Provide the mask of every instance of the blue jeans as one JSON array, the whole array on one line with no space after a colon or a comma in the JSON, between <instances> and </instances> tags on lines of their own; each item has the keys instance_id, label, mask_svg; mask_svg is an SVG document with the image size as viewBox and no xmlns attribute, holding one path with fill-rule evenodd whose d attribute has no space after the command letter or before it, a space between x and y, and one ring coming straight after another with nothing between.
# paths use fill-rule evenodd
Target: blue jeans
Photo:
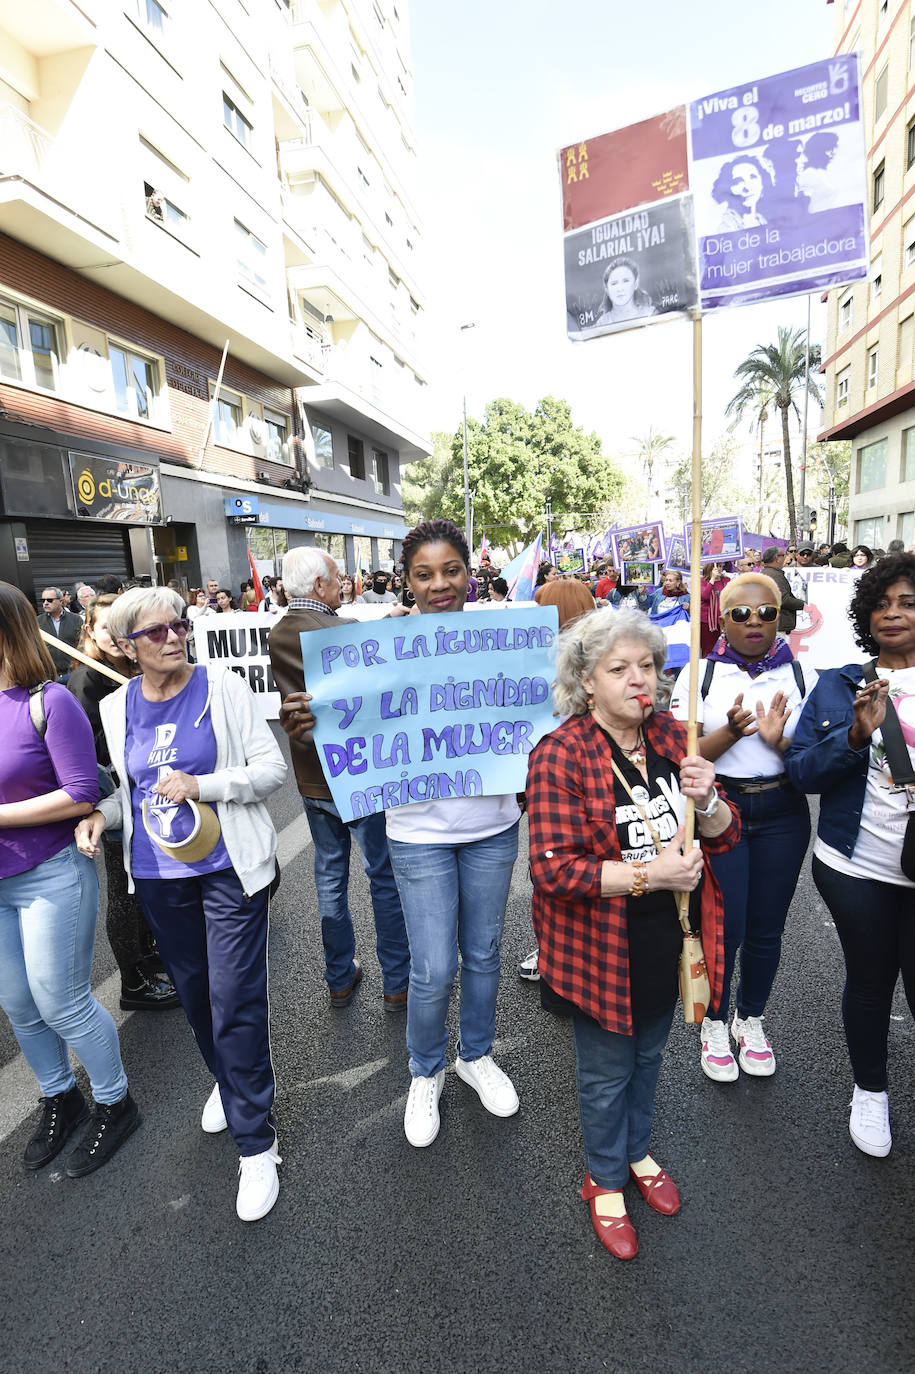
<instances>
[{"instance_id":1,"label":"blue jeans","mask_svg":"<svg viewBox=\"0 0 915 1374\"><path fill-rule=\"evenodd\" d=\"M806 797L789 787L750 794L740 793L722 786L741 813L742 831L737 847L709 859L722 893L724 908L724 981L720 1007L708 1011L711 1018L727 1021L731 985L738 949L740 953L740 975L736 996L737 1013L742 1017L763 1015L780 962L782 935L810 837L809 811Z\"/></svg>"},{"instance_id":2,"label":"blue jeans","mask_svg":"<svg viewBox=\"0 0 915 1374\"><path fill-rule=\"evenodd\" d=\"M663 1016L636 1024L632 1036L607 1031L592 1019L576 1013L573 1020L580 1119L587 1167L593 1182L606 1189L622 1189L629 1177L629 1165L639 1161L649 1152L656 1089L663 1052L670 1031L674 1006Z\"/></svg>"},{"instance_id":3,"label":"blue jeans","mask_svg":"<svg viewBox=\"0 0 915 1374\"><path fill-rule=\"evenodd\" d=\"M267 958L269 895L267 887L247 898L235 871L228 869L194 877L167 879L135 879L137 894L158 945L163 963L176 989L208 1069L218 1083L228 1126L242 1156L255 1155L273 1147L276 1141L273 1107L276 1087L270 1049Z\"/></svg>"},{"instance_id":4,"label":"blue jeans","mask_svg":"<svg viewBox=\"0 0 915 1374\"><path fill-rule=\"evenodd\" d=\"M377 956L382 970L384 994L401 993L408 985L410 954L402 907L391 866L383 812L344 824L332 800L303 797L305 812L314 845L314 870L326 966L325 977L331 990L343 989L352 980L355 951L355 935L348 902L349 864L353 835L362 853L364 868L369 880L375 923Z\"/></svg>"},{"instance_id":5,"label":"blue jeans","mask_svg":"<svg viewBox=\"0 0 915 1374\"><path fill-rule=\"evenodd\" d=\"M468 1062L489 1054L495 1034L495 1017L505 908L518 847L518 822L504 831L484 839L456 845L413 844L389 840L391 860L405 916L411 958L406 1033L411 1075L430 1077L445 1067L448 1038L446 1022L451 991L461 954L461 995L458 1054Z\"/></svg>"},{"instance_id":6,"label":"blue jeans","mask_svg":"<svg viewBox=\"0 0 915 1374\"><path fill-rule=\"evenodd\" d=\"M92 994L90 981L98 906L99 886L95 865L71 843L57 854L24 873L0 879L0 1004L9 1018L23 1054L37 1078L42 1096L49 1097L68 1091L76 1082L67 1056L71 1047L87 1070L95 1101L107 1105L123 1099L128 1089L114 1021Z\"/></svg>"}]
</instances>

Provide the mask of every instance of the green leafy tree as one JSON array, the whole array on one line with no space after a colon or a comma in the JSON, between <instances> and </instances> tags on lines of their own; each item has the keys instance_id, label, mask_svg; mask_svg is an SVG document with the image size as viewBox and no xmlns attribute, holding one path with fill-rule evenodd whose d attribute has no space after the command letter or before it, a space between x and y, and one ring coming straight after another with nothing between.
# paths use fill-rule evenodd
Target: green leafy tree
<instances>
[{"instance_id":1,"label":"green leafy tree","mask_svg":"<svg viewBox=\"0 0 915 1374\"><path fill-rule=\"evenodd\" d=\"M847 528L849 509L849 492L851 449L851 441L835 441L809 445L806 495L807 503L818 511L818 539L823 540L827 539L830 471L834 480L834 493L837 528Z\"/></svg>"},{"instance_id":2,"label":"green leafy tree","mask_svg":"<svg viewBox=\"0 0 915 1374\"><path fill-rule=\"evenodd\" d=\"M509 546L527 542L543 527L548 500L559 523L564 514L602 511L621 494L625 480L618 464L603 455L598 437L573 424L569 403L548 396L539 402L533 413L506 397L488 402L482 422L468 418L468 460L469 486L473 499L475 531L485 530L493 543ZM441 496L440 513L462 525L464 520L463 435L459 428L451 440L452 462L449 481Z\"/></svg>"},{"instance_id":3,"label":"green leafy tree","mask_svg":"<svg viewBox=\"0 0 915 1374\"><path fill-rule=\"evenodd\" d=\"M790 537L792 541L797 538L794 488L789 429L789 411L800 419L799 400L803 398L805 373L806 331L778 326L777 343L757 346L735 369L735 378L742 384L726 408L726 413L738 421L749 412L757 419L768 405L781 411L783 456ZM820 363L819 345L811 345L809 352L808 392L816 404L821 404L821 394L815 376Z\"/></svg>"},{"instance_id":4,"label":"green leafy tree","mask_svg":"<svg viewBox=\"0 0 915 1374\"><path fill-rule=\"evenodd\" d=\"M442 494L452 481L454 460L452 449L452 436L444 432L433 432L433 452L429 457L406 465L402 472L401 488L406 522L412 526L421 521L441 517Z\"/></svg>"}]
</instances>

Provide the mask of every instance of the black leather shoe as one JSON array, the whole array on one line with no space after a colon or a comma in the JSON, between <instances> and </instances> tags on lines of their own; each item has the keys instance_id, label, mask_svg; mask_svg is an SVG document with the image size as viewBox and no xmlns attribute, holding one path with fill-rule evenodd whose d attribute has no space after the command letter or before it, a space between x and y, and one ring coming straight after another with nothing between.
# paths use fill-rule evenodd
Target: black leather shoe
<instances>
[{"instance_id":1,"label":"black leather shoe","mask_svg":"<svg viewBox=\"0 0 915 1374\"><path fill-rule=\"evenodd\" d=\"M76 1128L89 1117L89 1109L85 1099L78 1086L74 1085L68 1092L42 1099L42 1116L36 1132L27 1144L24 1155L25 1169L34 1170L42 1168L58 1155Z\"/></svg>"},{"instance_id":2,"label":"black leather shoe","mask_svg":"<svg viewBox=\"0 0 915 1374\"><path fill-rule=\"evenodd\" d=\"M120 999L120 1007L124 1010L164 1010L180 1007L180 1000L174 986L165 974L159 975L147 967L137 966L129 973L129 983L123 978Z\"/></svg>"},{"instance_id":3,"label":"black leather shoe","mask_svg":"<svg viewBox=\"0 0 915 1374\"><path fill-rule=\"evenodd\" d=\"M102 1167L140 1123L142 1118L137 1105L128 1092L122 1100L113 1104L96 1104L89 1122L79 1142L68 1158L66 1173L69 1177L74 1178L85 1176Z\"/></svg>"}]
</instances>

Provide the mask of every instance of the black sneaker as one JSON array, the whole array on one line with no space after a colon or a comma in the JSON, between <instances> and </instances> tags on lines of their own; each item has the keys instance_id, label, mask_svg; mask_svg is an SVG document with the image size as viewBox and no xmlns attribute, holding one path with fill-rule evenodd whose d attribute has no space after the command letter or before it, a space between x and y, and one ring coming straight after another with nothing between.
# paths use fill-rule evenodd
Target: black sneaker
<instances>
[{"instance_id":1,"label":"black sneaker","mask_svg":"<svg viewBox=\"0 0 915 1374\"><path fill-rule=\"evenodd\" d=\"M89 1111L85 1098L76 1084L69 1091L47 1098L42 1098L42 1117L37 1129L27 1145L24 1154L25 1169L34 1170L42 1168L59 1154L68 1139L77 1127L89 1117Z\"/></svg>"},{"instance_id":2,"label":"black sneaker","mask_svg":"<svg viewBox=\"0 0 915 1374\"><path fill-rule=\"evenodd\" d=\"M124 1010L166 1010L180 1007L180 1000L174 986L165 974L159 975L147 967L137 966L131 970L126 978L122 978L122 986L120 998L120 1008Z\"/></svg>"},{"instance_id":3,"label":"black sneaker","mask_svg":"<svg viewBox=\"0 0 915 1374\"><path fill-rule=\"evenodd\" d=\"M111 1104L95 1104L91 1118L78 1144L69 1156L66 1172L71 1179L88 1175L104 1165L140 1123L142 1118L137 1105L128 1092L121 1101Z\"/></svg>"}]
</instances>

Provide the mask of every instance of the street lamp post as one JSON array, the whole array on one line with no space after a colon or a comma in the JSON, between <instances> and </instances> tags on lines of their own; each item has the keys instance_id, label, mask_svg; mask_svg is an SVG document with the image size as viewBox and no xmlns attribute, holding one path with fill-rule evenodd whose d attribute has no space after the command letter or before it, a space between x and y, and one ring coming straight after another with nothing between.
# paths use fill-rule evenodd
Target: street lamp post
<instances>
[{"instance_id":1,"label":"street lamp post","mask_svg":"<svg viewBox=\"0 0 915 1374\"><path fill-rule=\"evenodd\" d=\"M470 501L468 450L467 423L466 370L465 368L465 386L463 400L463 471L464 493L464 533L472 555L472 535ZM471 322L460 326L461 334L475 327L475 323Z\"/></svg>"}]
</instances>

